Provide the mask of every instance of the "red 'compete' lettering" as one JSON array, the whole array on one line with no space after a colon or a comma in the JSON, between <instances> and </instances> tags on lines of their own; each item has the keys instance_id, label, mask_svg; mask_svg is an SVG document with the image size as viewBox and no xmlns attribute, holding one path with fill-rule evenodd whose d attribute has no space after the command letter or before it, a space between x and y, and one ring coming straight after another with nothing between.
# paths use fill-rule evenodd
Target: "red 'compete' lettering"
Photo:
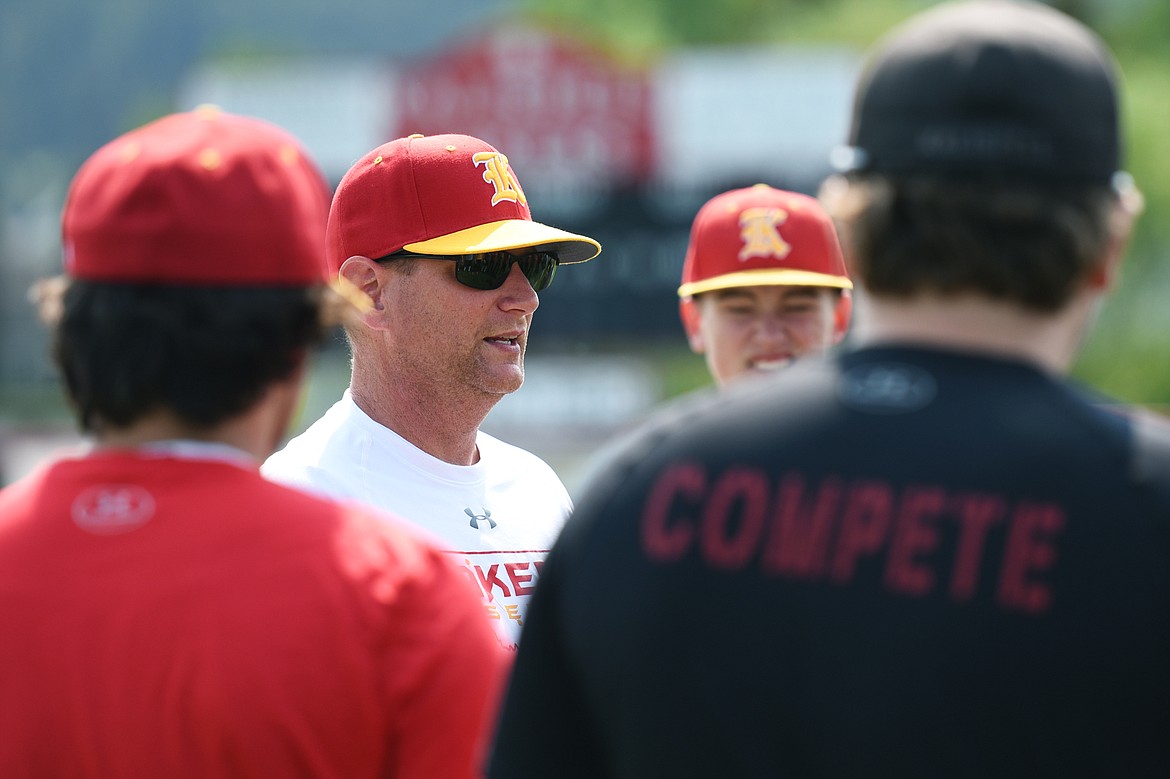
<instances>
[{"instance_id":1,"label":"red 'compete' lettering","mask_svg":"<svg viewBox=\"0 0 1170 779\"><path fill-rule=\"evenodd\" d=\"M746 564L759 545L765 521L768 502L768 482L762 473L746 469L731 469L723 474L715 484L705 505L701 526L703 552L712 567L730 570L740 569ZM736 530L730 527L736 505L741 506L739 526Z\"/></svg>"},{"instance_id":2,"label":"red 'compete' lettering","mask_svg":"<svg viewBox=\"0 0 1170 779\"><path fill-rule=\"evenodd\" d=\"M940 488L911 487L903 493L889 551L885 580L891 590L903 592L908 595L921 596L928 594L934 587L934 575L929 565L923 562L922 556L934 552L939 543L939 534L935 524L946 503L946 492Z\"/></svg>"},{"instance_id":3,"label":"red 'compete' lettering","mask_svg":"<svg viewBox=\"0 0 1170 779\"><path fill-rule=\"evenodd\" d=\"M777 493L770 536L768 540L763 563L764 570L793 578L818 579L823 572L834 518L838 510L842 490L840 481L831 477L823 480L814 500L807 506L804 500L804 479L796 474L788 474L781 481Z\"/></svg>"},{"instance_id":4,"label":"red 'compete' lettering","mask_svg":"<svg viewBox=\"0 0 1170 779\"><path fill-rule=\"evenodd\" d=\"M660 477L648 499L642 524L642 545L650 559L665 562L677 560L685 554L694 537L694 519L685 517L678 519L671 527L667 525L676 493L696 504L701 499L706 486L705 471L698 465L682 463L673 466Z\"/></svg>"},{"instance_id":5,"label":"red 'compete' lettering","mask_svg":"<svg viewBox=\"0 0 1170 779\"><path fill-rule=\"evenodd\" d=\"M1063 529L1064 521L1062 512L1056 506L1025 504L1017 508L1009 533L998 595L1001 602L1005 607L1027 612L1044 612L1051 606L1052 594L1050 588L1040 583L1028 580L1029 573L1051 570L1056 561L1056 552L1051 539Z\"/></svg>"},{"instance_id":6,"label":"red 'compete' lettering","mask_svg":"<svg viewBox=\"0 0 1170 779\"><path fill-rule=\"evenodd\" d=\"M1006 511L1004 501L993 496L974 494L967 494L956 499L955 504L960 527L960 533L957 552L951 580L951 597L959 602L971 599L976 591L980 562L982 558L987 534L992 525L1002 522Z\"/></svg>"},{"instance_id":7,"label":"red 'compete' lettering","mask_svg":"<svg viewBox=\"0 0 1170 779\"><path fill-rule=\"evenodd\" d=\"M1054 568L1058 559L1056 542L1066 523L1058 505L1026 501L1013 505L1002 496L950 491L937 485L916 485L900 488L874 479L849 482L830 475L811 485L802 473L783 473L773 491L773 479L764 470L737 465L711 477L701 464L678 463L664 471L648 494L640 524L642 548L649 559L667 565L694 553L709 568L730 573L755 565L765 575L847 586L858 578L859 570L879 572L886 591L910 597L923 597L940 590L957 603L969 601L979 593L982 573L999 569L993 596L1003 609L1034 615L1051 609L1054 594L1043 576Z\"/></svg>"},{"instance_id":8,"label":"red 'compete' lettering","mask_svg":"<svg viewBox=\"0 0 1170 779\"><path fill-rule=\"evenodd\" d=\"M842 585L853 578L859 557L873 555L879 550L889 529L892 501L891 490L886 484L873 482L863 482L852 486L841 519L839 536L831 571L832 579Z\"/></svg>"}]
</instances>

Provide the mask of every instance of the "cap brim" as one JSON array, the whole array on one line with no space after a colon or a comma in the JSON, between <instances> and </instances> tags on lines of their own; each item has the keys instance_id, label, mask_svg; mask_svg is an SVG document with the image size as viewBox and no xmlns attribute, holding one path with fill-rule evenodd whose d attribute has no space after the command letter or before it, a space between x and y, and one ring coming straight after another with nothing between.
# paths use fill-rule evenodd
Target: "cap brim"
<instances>
[{"instance_id":1,"label":"cap brim","mask_svg":"<svg viewBox=\"0 0 1170 779\"><path fill-rule=\"evenodd\" d=\"M487 223L424 241L405 245L404 249L411 252L445 255L453 255L519 249L532 249L556 253L561 264L572 264L586 261L597 256L601 250L600 244L593 239L554 228L534 221L515 219Z\"/></svg>"},{"instance_id":2,"label":"cap brim","mask_svg":"<svg viewBox=\"0 0 1170 779\"><path fill-rule=\"evenodd\" d=\"M853 289L853 284L848 278L795 269L765 269L761 270L751 270L728 274L681 285L678 290L679 297L684 298L707 292L738 287L757 286L817 286L844 289Z\"/></svg>"}]
</instances>

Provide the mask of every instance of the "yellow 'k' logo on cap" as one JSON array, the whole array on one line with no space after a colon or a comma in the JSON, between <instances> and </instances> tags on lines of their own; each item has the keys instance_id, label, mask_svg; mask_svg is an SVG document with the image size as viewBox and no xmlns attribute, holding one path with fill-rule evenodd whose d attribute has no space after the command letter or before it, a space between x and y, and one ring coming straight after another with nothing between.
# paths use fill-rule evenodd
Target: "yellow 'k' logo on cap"
<instances>
[{"instance_id":1,"label":"yellow 'k' logo on cap","mask_svg":"<svg viewBox=\"0 0 1170 779\"><path fill-rule=\"evenodd\" d=\"M480 163L484 165L483 179L494 186L494 192L491 203L493 206L502 201L512 201L527 205L526 198L510 167L506 156L498 152L479 152L473 155L474 164L478 167Z\"/></svg>"},{"instance_id":2,"label":"yellow 'k' logo on cap","mask_svg":"<svg viewBox=\"0 0 1170 779\"><path fill-rule=\"evenodd\" d=\"M755 257L765 257L772 256L782 260L793 248L780 235L779 226L787 220L788 214L784 209L765 207L746 208L740 215L741 238L743 245L737 257L742 261Z\"/></svg>"}]
</instances>

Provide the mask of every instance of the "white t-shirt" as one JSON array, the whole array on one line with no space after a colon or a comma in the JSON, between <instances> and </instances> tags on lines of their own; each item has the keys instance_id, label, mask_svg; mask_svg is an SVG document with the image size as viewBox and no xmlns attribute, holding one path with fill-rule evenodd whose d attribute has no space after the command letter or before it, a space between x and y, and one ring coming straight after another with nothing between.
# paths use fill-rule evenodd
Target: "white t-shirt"
<instances>
[{"instance_id":1,"label":"white t-shirt","mask_svg":"<svg viewBox=\"0 0 1170 779\"><path fill-rule=\"evenodd\" d=\"M572 508L568 492L553 470L541 458L480 431L477 438L480 461L470 466L453 465L433 457L367 416L353 401L348 391L317 421L264 463L261 471L267 478L338 499L355 499L387 511L424 530L461 565L481 594L502 644L514 650L541 564Z\"/></svg>"}]
</instances>

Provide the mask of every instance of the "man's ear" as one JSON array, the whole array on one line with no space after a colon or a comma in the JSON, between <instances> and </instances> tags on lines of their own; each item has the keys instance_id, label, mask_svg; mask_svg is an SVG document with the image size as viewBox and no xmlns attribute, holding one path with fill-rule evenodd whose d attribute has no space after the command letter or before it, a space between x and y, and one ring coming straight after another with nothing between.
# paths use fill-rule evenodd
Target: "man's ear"
<instances>
[{"instance_id":1,"label":"man's ear","mask_svg":"<svg viewBox=\"0 0 1170 779\"><path fill-rule=\"evenodd\" d=\"M834 317L833 344L839 344L845 337L848 331L852 315L852 291L848 289L843 289L835 306Z\"/></svg>"},{"instance_id":2,"label":"man's ear","mask_svg":"<svg viewBox=\"0 0 1170 779\"><path fill-rule=\"evenodd\" d=\"M697 302L693 297L681 299L679 305L680 316L691 350L697 354L703 354L705 350L705 344L702 336L700 324L701 317Z\"/></svg>"},{"instance_id":3,"label":"man's ear","mask_svg":"<svg viewBox=\"0 0 1170 779\"><path fill-rule=\"evenodd\" d=\"M1089 274L1089 286L1099 292L1109 292L1116 282L1137 219L1144 210L1144 196L1132 183L1120 191L1118 200L1111 215L1110 238L1102 258Z\"/></svg>"},{"instance_id":4,"label":"man's ear","mask_svg":"<svg viewBox=\"0 0 1170 779\"><path fill-rule=\"evenodd\" d=\"M1097 292L1106 293L1112 290L1117 279L1125 252L1125 241L1117 238L1112 238L1109 245L1101 258L1091 269L1088 276L1088 283L1090 288Z\"/></svg>"},{"instance_id":5,"label":"man's ear","mask_svg":"<svg viewBox=\"0 0 1170 779\"><path fill-rule=\"evenodd\" d=\"M373 311L381 311L384 307L381 293L386 269L373 260L363 256L351 256L342 265L339 271L338 283L346 296L355 296L363 305L357 306L364 314Z\"/></svg>"}]
</instances>

